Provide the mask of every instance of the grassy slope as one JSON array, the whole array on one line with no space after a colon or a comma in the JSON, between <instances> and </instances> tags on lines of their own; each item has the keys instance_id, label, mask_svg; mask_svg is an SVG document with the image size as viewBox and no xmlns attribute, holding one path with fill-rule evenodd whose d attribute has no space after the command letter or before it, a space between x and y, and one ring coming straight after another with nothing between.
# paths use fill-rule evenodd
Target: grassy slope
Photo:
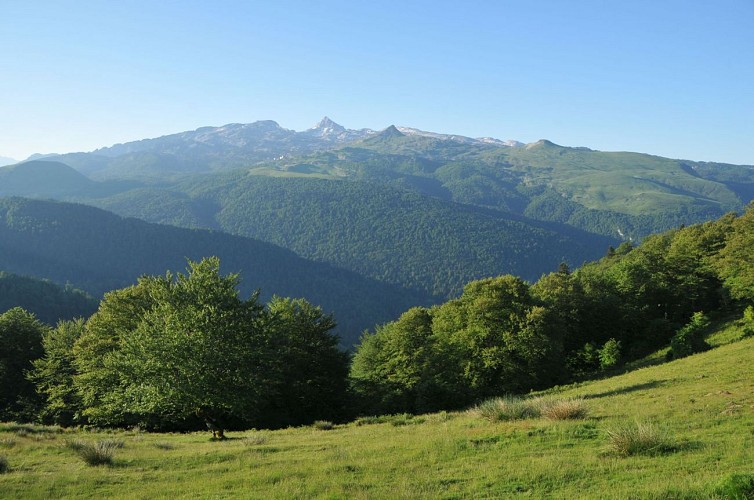
<instances>
[{"instance_id":1,"label":"grassy slope","mask_svg":"<svg viewBox=\"0 0 754 500\"><path fill-rule=\"evenodd\" d=\"M206 433L178 435L119 432L114 434L41 432L24 435L9 425L0 427L0 455L5 455L13 470L0 476L0 497L153 497L352 498L423 498L498 497L522 493L536 497L583 498L688 498L709 497L721 480L731 473L753 473L750 444L754 430L754 379L751 372L754 338L722 346L704 354L557 391L560 396L585 396L591 414L587 420L567 422L535 420L493 424L469 413L434 414L406 420L359 426L351 424L328 431L300 428L271 432L230 433L230 440L212 443ZM679 450L665 455L621 458L608 453L606 430L636 420L654 422L666 430ZM95 440L113 436L124 441L112 467L87 467L64 442L73 439ZM716 337L724 342L738 335L730 324Z\"/></svg>"}]
</instances>

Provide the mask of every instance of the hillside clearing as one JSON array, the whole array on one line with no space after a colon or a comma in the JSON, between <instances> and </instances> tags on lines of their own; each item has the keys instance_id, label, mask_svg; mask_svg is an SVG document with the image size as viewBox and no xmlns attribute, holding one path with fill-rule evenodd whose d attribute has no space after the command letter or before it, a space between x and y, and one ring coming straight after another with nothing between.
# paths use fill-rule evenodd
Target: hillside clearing
<instances>
[{"instance_id":1,"label":"hillside clearing","mask_svg":"<svg viewBox=\"0 0 754 500\"><path fill-rule=\"evenodd\" d=\"M12 424L0 425L0 455L6 458L10 471L0 475L0 497L59 497L172 498L206 497L425 498L496 497L518 494L565 497L710 497L731 474L753 474L750 444L754 430L754 379L751 372L754 339L748 339L680 360L565 389L546 397L584 397L588 415L580 420L554 422L544 419L492 422L468 412L363 419L325 431L309 427L272 431L231 432L227 441L210 441L208 433L174 434L143 433L139 431L86 431ZM649 423L662 430L673 446L664 453L622 457L610 451L607 432L631 423ZM91 443L108 439L123 441L110 466L86 466L70 444L77 440Z\"/></svg>"}]
</instances>

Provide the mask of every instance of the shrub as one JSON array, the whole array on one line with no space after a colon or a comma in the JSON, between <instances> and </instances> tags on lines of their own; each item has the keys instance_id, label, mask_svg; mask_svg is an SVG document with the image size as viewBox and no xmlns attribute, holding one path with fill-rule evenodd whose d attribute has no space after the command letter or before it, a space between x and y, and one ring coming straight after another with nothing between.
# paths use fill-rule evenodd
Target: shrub
<instances>
[{"instance_id":1,"label":"shrub","mask_svg":"<svg viewBox=\"0 0 754 500\"><path fill-rule=\"evenodd\" d=\"M617 455L623 457L637 455L657 455L674 451L675 447L671 443L665 432L661 430L656 426L650 423L637 422L632 425L624 425L607 431L610 450Z\"/></svg>"},{"instance_id":2,"label":"shrub","mask_svg":"<svg viewBox=\"0 0 754 500\"><path fill-rule=\"evenodd\" d=\"M122 441L109 440L101 440L94 444L84 444L77 448L77 451L80 457L89 465L95 466L102 465L111 465L113 460L114 450L123 446Z\"/></svg>"},{"instance_id":3,"label":"shrub","mask_svg":"<svg viewBox=\"0 0 754 500\"><path fill-rule=\"evenodd\" d=\"M621 343L612 337L603 346L598 352L601 370L608 369L614 367L619 363L621 355Z\"/></svg>"},{"instance_id":4,"label":"shrub","mask_svg":"<svg viewBox=\"0 0 754 500\"><path fill-rule=\"evenodd\" d=\"M743 332L742 335L745 338L754 336L754 307L748 306L744 311L742 321L743 324L742 327Z\"/></svg>"},{"instance_id":5,"label":"shrub","mask_svg":"<svg viewBox=\"0 0 754 500\"><path fill-rule=\"evenodd\" d=\"M10 468L7 458L4 456L0 456L0 474L3 474L9 472Z\"/></svg>"},{"instance_id":6,"label":"shrub","mask_svg":"<svg viewBox=\"0 0 754 500\"><path fill-rule=\"evenodd\" d=\"M743 315L743 321L750 324L754 324L754 307L750 305L745 308Z\"/></svg>"},{"instance_id":7,"label":"shrub","mask_svg":"<svg viewBox=\"0 0 754 500\"><path fill-rule=\"evenodd\" d=\"M676 359L688 356L695 353L704 351L709 349L710 347L704 339L704 334L705 330L709 325L709 320L702 312L696 312L692 317L691 321L677 332L671 340L671 350L669 354L672 359Z\"/></svg>"},{"instance_id":8,"label":"shrub","mask_svg":"<svg viewBox=\"0 0 754 500\"><path fill-rule=\"evenodd\" d=\"M333 422L324 420L318 420L313 423L313 427L318 430L330 430L334 428L334 426Z\"/></svg>"}]
</instances>

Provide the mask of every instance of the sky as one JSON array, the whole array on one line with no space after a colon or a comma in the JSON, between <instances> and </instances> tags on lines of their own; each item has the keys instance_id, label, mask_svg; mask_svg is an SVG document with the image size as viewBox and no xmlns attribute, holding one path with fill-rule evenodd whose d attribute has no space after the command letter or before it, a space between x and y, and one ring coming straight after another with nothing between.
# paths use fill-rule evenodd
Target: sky
<instances>
[{"instance_id":1,"label":"sky","mask_svg":"<svg viewBox=\"0 0 754 500\"><path fill-rule=\"evenodd\" d=\"M584 146L605 151L635 151L691 160L754 164L754 0L602 0L330 1L54 0L0 0L0 155L21 160L34 153L87 151L114 144L211 126L271 119L288 129L306 130L326 116L346 127L381 130L392 124L436 132L532 142L544 138L565 146Z\"/></svg>"}]
</instances>

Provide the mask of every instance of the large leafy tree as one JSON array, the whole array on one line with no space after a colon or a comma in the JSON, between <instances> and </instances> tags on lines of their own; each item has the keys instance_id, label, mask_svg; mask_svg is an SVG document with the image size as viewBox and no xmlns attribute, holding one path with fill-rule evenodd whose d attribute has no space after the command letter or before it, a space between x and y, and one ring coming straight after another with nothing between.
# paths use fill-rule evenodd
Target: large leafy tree
<instances>
[{"instance_id":1,"label":"large leafy tree","mask_svg":"<svg viewBox=\"0 0 754 500\"><path fill-rule=\"evenodd\" d=\"M189 262L188 273L160 278L144 278L134 287L109 295L77 344L78 365L81 372L77 379L83 395L89 418L95 423L113 424L142 423L151 426L173 425L196 416L228 422L253 422L261 407L271 363L269 335L264 327L264 312L255 295L247 301L239 299L237 288L239 281L238 275L220 276L218 258L208 258L198 262Z\"/></svg>"},{"instance_id":2,"label":"large leafy tree","mask_svg":"<svg viewBox=\"0 0 754 500\"><path fill-rule=\"evenodd\" d=\"M461 309L455 313L457 323L449 328L436 325L436 333L442 341L454 345L463 378L475 397L481 397L508 392L522 392L543 385L544 380L556 379L560 369L557 356L562 348L561 332L556 328L556 319L550 311L538 305L530 292L528 285L519 278L508 275L470 282L457 302L452 307ZM441 307L440 318L444 316Z\"/></svg>"},{"instance_id":3,"label":"large leafy tree","mask_svg":"<svg viewBox=\"0 0 754 500\"><path fill-rule=\"evenodd\" d=\"M43 355L42 338L48 327L37 320L34 315L20 308L16 307L0 315L0 420L32 420L36 412L39 403L34 384L26 378L27 372L33 368L32 362Z\"/></svg>"},{"instance_id":4,"label":"large leafy tree","mask_svg":"<svg viewBox=\"0 0 754 500\"><path fill-rule=\"evenodd\" d=\"M725 245L720 251L715 262L715 266L726 287L734 298L750 302L754 302L754 249L754 202L751 203L745 213L732 222L732 231L727 234Z\"/></svg>"},{"instance_id":5,"label":"large leafy tree","mask_svg":"<svg viewBox=\"0 0 754 500\"><path fill-rule=\"evenodd\" d=\"M442 356L432 330L432 311L425 308L415 307L406 312L396 321L377 327L375 333L364 336L353 360L351 372L352 382L360 398L360 408L361 412L398 411L426 412L454 406L458 401L453 396L455 371L444 369L449 359Z\"/></svg>"},{"instance_id":6,"label":"large leafy tree","mask_svg":"<svg viewBox=\"0 0 754 500\"><path fill-rule=\"evenodd\" d=\"M106 366L105 361L119 349L121 344L138 326L148 311L156 306L157 288L169 286L170 276L165 279L145 276L139 279L137 284L127 288L111 291L105 295L97 311L86 323L84 330L74 344L73 349L75 374L73 378L75 389L81 400L83 417L101 425L137 424L140 419L130 414L130 410L119 403L118 395L122 385L120 374L110 366Z\"/></svg>"},{"instance_id":7,"label":"large leafy tree","mask_svg":"<svg viewBox=\"0 0 754 500\"><path fill-rule=\"evenodd\" d=\"M304 299L293 299L274 296L268 305L268 329L272 339L274 358L269 376L274 380L267 388L269 406L265 409L264 424L273 427L304 424L319 419L341 419L346 411L347 378L349 361L349 356L338 348L339 339L332 331L336 325L334 318Z\"/></svg>"},{"instance_id":8,"label":"large leafy tree","mask_svg":"<svg viewBox=\"0 0 754 500\"><path fill-rule=\"evenodd\" d=\"M82 423L80 416L81 405L80 397L73 384L73 377L75 373L73 347L84 331L85 323L83 319L68 321L60 321L56 327L47 331L43 335L42 342L44 350L44 357L33 361L34 369L29 375L29 379L35 383L38 391L45 399L43 407L40 412L39 416L43 421L63 425L70 425L76 423Z\"/></svg>"},{"instance_id":9,"label":"large leafy tree","mask_svg":"<svg viewBox=\"0 0 754 500\"><path fill-rule=\"evenodd\" d=\"M365 336L354 358L351 374L356 389L365 396L378 398L381 411L421 411L462 406L477 399L506 392L525 392L533 388L545 386L560 379L562 363L562 334L557 317L534 298L525 282L511 275L470 282L461 297L430 310L415 308L408 311L397 321L378 328L374 334Z\"/></svg>"}]
</instances>

